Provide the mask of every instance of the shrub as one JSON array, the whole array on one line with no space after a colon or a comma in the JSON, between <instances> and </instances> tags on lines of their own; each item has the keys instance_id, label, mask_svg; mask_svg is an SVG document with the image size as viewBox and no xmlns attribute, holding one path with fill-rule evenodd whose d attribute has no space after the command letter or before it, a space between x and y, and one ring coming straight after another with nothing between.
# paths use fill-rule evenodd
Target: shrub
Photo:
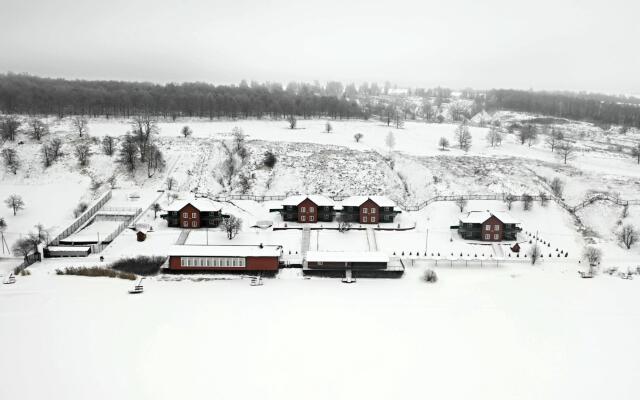
<instances>
[{"instance_id":1,"label":"shrub","mask_svg":"<svg viewBox=\"0 0 640 400\"><path fill-rule=\"evenodd\" d=\"M438 279L435 271L431 269L426 269L423 275L423 280L428 283L436 283Z\"/></svg>"},{"instance_id":2,"label":"shrub","mask_svg":"<svg viewBox=\"0 0 640 400\"><path fill-rule=\"evenodd\" d=\"M263 163L264 166L270 169L274 167L277 161L276 155L271 152L272 151L267 151L264 156Z\"/></svg>"},{"instance_id":3,"label":"shrub","mask_svg":"<svg viewBox=\"0 0 640 400\"><path fill-rule=\"evenodd\" d=\"M166 262L166 257L158 256L139 256L135 257L123 258L114 262L111 266L112 269L129 273L146 276L158 274L162 265Z\"/></svg>"},{"instance_id":4,"label":"shrub","mask_svg":"<svg viewBox=\"0 0 640 400\"><path fill-rule=\"evenodd\" d=\"M80 202L74 210L73 213L74 217L76 218L83 214L88 208L88 204L84 202Z\"/></svg>"},{"instance_id":5,"label":"shrub","mask_svg":"<svg viewBox=\"0 0 640 400\"><path fill-rule=\"evenodd\" d=\"M136 280L136 275L132 273L122 272L114 270L109 268L95 267L70 267L63 270L59 269L55 270L57 275L71 275L93 277L105 277L125 279L130 280Z\"/></svg>"}]
</instances>

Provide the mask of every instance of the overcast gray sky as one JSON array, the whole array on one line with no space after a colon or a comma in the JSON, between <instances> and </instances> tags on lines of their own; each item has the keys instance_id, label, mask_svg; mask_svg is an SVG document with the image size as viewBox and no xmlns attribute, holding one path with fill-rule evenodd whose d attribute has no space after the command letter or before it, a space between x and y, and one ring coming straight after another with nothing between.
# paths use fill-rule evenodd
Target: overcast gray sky
<instances>
[{"instance_id":1,"label":"overcast gray sky","mask_svg":"<svg viewBox=\"0 0 640 400\"><path fill-rule=\"evenodd\" d=\"M264 81L389 81L402 85L489 88L493 87L600 91L626 94L640 94L640 0L544 0L528 1L504 0L412 1L408 0L364 1L335 0L313 1L292 0L256 1L183 0L179 2L104 0L0 0L0 71L26 72L38 75L73 78L139 80L162 82L203 81L215 83L237 83L242 79Z\"/></svg>"}]
</instances>

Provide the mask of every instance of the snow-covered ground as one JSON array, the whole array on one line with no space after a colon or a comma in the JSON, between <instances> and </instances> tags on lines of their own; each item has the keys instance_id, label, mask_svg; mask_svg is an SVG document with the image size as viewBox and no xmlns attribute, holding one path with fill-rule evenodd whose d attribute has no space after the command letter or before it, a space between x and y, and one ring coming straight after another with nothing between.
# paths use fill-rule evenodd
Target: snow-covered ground
<instances>
[{"instance_id":1,"label":"snow-covered ground","mask_svg":"<svg viewBox=\"0 0 640 400\"><path fill-rule=\"evenodd\" d=\"M332 279L297 279L284 270L280 279L267 279L263 287L250 287L248 280L182 281L147 280L144 295L133 296L125 293L134 283L116 279L57 276L40 271L37 263L32 276L19 278L16 284L0 288L0 342L5 344L0 369L5 378L0 386L0 398L112 399L117 398L158 399L190 398L261 399L443 398L452 399L637 399L640 374L640 347L636 346L640 323L640 283L607 276L591 280L578 279L575 273L517 265L494 268L437 268L439 283L430 286L419 279L423 267L411 267L401 280L360 280L351 286Z\"/></svg>"},{"instance_id":2,"label":"snow-covered ground","mask_svg":"<svg viewBox=\"0 0 640 400\"><path fill-rule=\"evenodd\" d=\"M137 242L134 230L126 229L101 253L86 258L50 259L30 267L32 274L0 288L0 340L6 346L0 361L0 398L189 398L206 396L214 398L357 398L634 399L638 398L640 315L638 281L603 275L591 280L578 278L577 271L585 269L580 254L585 243L594 243L604 249L602 268L617 267L622 271L640 264L640 245L624 250L614 238L622 223L640 226L640 207L632 206L623 218L620 207L599 201L579 211L575 218L553 201L544 206L536 202L528 212L517 202L509 212L522 223L520 258L508 249L513 243L489 245L462 240L450 226L457 225L460 211L453 202L435 202L416 212L403 212L392 226L401 225L406 231L314 230L310 236L310 250L373 250L404 256L407 268L404 278L391 280L360 279L352 286L333 279L302 279L299 270L287 269L261 287L250 287L247 280L217 276L162 276L148 279L143 296L126 295L132 281L54 275L58 267L107 265L120 257L140 254L164 256L181 234L147 208L156 201L164 209L176 199L189 199L196 192L215 196L242 192L238 186L226 187L218 182L223 141L231 140L231 129L239 125L247 135L249 156L241 171L251 178L250 195L282 195L290 193L384 194L414 205L436 195L526 193L548 191L547 181L557 176L566 181L565 201L575 205L591 192L604 191L640 200L640 168L618 149L637 141L637 131L624 135L583 123L564 123L565 132L581 150L567 165L561 164L542 139L531 147L519 144L514 134L507 134L501 146L491 148L484 139L487 128L472 127L473 147L466 153L459 149L439 150L437 144L442 135L454 143L454 124L429 124L409 120L401 130L373 121L332 121L334 133L323 133L325 120L301 120L293 131L282 121L259 120L237 121L184 120L160 123L158 143L167 160L167 170L149 178L144 170L132 177L117 167L114 157L102 155L96 142L89 168L78 169L72 147L79 139L67 131L66 119L53 129L65 142L62 158L45 171L37 143L27 140L16 148L23 163L17 175L0 169L0 200L14 193L22 196L27 206L14 217L7 208L2 215L9 224L5 236L10 245L40 222L54 234L73 220L73 210L80 201L91 203L98 193L89 188L115 174L118 182L107 207L144 209L138 223L152 227L145 241ZM255 222L269 220L282 227L280 216L268 211L278 203L242 200L222 203L223 211L243 218L242 231L230 242L220 229L192 230L186 244L281 244L287 260L300 258L302 231L253 228ZM130 127L125 120L97 120L90 121L90 136L122 136ZM469 201L464 210L506 211L507 205L499 201ZM523 257L537 237L544 256L534 267ZM441 280L433 286L419 280L424 267L435 268ZM5 255L0 261L1 279L21 260ZM273 170L260 166L266 150L278 156ZM167 176L177 178L177 187L170 193L159 192ZM190 125L194 138L179 137L180 127ZM530 117L513 113L500 116L506 122ZM385 144L389 130L396 136L393 150ZM499 266L472 260L504 258ZM358 144L352 137L356 132L365 136ZM437 267L430 254L441 255Z\"/></svg>"}]
</instances>

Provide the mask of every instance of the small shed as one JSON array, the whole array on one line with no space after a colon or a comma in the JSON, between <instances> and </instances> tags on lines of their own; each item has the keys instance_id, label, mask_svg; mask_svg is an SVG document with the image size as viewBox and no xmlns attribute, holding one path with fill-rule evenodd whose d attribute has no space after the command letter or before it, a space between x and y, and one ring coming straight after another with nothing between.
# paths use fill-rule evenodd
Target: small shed
<instances>
[{"instance_id":1,"label":"small shed","mask_svg":"<svg viewBox=\"0 0 640 400\"><path fill-rule=\"evenodd\" d=\"M147 235L145 231L140 230L136 232L136 237L138 242L142 242L146 240Z\"/></svg>"},{"instance_id":2,"label":"small shed","mask_svg":"<svg viewBox=\"0 0 640 400\"><path fill-rule=\"evenodd\" d=\"M518 243L516 243L511 247L511 251L517 253L521 252L520 251L520 247Z\"/></svg>"}]
</instances>

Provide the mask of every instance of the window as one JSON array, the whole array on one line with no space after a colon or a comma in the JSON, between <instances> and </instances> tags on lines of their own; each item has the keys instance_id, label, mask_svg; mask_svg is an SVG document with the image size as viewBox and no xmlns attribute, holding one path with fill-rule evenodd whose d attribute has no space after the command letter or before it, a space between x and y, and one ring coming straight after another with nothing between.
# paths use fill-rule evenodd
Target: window
<instances>
[{"instance_id":1,"label":"window","mask_svg":"<svg viewBox=\"0 0 640 400\"><path fill-rule=\"evenodd\" d=\"M490 235L489 234L485 234L485 240L490 240Z\"/></svg>"},{"instance_id":2,"label":"window","mask_svg":"<svg viewBox=\"0 0 640 400\"><path fill-rule=\"evenodd\" d=\"M494 229L495 231L499 231L500 229L500 225L496 225L498 224L494 225Z\"/></svg>"},{"instance_id":3,"label":"window","mask_svg":"<svg viewBox=\"0 0 640 400\"><path fill-rule=\"evenodd\" d=\"M500 239L500 235L499 234L495 234L494 236L494 240L498 240Z\"/></svg>"},{"instance_id":4,"label":"window","mask_svg":"<svg viewBox=\"0 0 640 400\"><path fill-rule=\"evenodd\" d=\"M363 216L363 223L367 223L367 216Z\"/></svg>"},{"instance_id":5,"label":"window","mask_svg":"<svg viewBox=\"0 0 640 400\"><path fill-rule=\"evenodd\" d=\"M376 209L375 208L371 208L371 214L376 214Z\"/></svg>"},{"instance_id":6,"label":"window","mask_svg":"<svg viewBox=\"0 0 640 400\"><path fill-rule=\"evenodd\" d=\"M183 221L183 225L184 227L188 227L188 221Z\"/></svg>"},{"instance_id":7,"label":"window","mask_svg":"<svg viewBox=\"0 0 640 400\"><path fill-rule=\"evenodd\" d=\"M309 211L310 213L314 213L314 207L309 207Z\"/></svg>"},{"instance_id":8,"label":"window","mask_svg":"<svg viewBox=\"0 0 640 400\"><path fill-rule=\"evenodd\" d=\"M181 267L185 267L188 266L187 258L185 257L181 257L180 262Z\"/></svg>"},{"instance_id":9,"label":"window","mask_svg":"<svg viewBox=\"0 0 640 400\"><path fill-rule=\"evenodd\" d=\"M305 222L306 220L306 218L303 214L300 218L301 223L302 222Z\"/></svg>"},{"instance_id":10,"label":"window","mask_svg":"<svg viewBox=\"0 0 640 400\"><path fill-rule=\"evenodd\" d=\"M371 222L374 223L376 222L376 217L374 216L371 217Z\"/></svg>"},{"instance_id":11,"label":"window","mask_svg":"<svg viewBox=\"0 0 640 400\"><path fill-rule=\"evenodd\" d=\"M183 213L183 218L188 218L188 213L186 212Z\"/></svg>"},{"instance_id":12,"label":"window","mask_svg":"<svg viewBox=\"0 0 640 400\"><path fill-rule=\"evenodd\" d=\"M301 207L300 210L303 214L304 213L306 212L306 207Z\"/></svg>"},{"instance_id":13,"label":"window","mask_svg":"<svg viewBox=\"0 0 640 400\"><path fill-rule=\"evenodd\" d=\"M192 218L197 218L197 214L195 212L193 213L192 214Z\"/></svg>"},{"instance_id":14,"label":"window","mask_svg":"<svg viewBox=\"0 0 640 400\"><path fill-rule=\"evenodd\" d=\"M490 231L491 229L491 225L485 225L485 229L486 231Z\"/></svg>"},{"instance_id":15,"label":"window","mask_svg":"<svg viewBox=\"0 0 640 400\"><path fill-rule=\"evenodd\" d=\"M312 222L314 221L314 216L312 215L310 216L309 217L309 221Z\"/></svg>"},{"instance_id":16,"label":"window","mask_svg":"<svg viewBox=\"0 0 640 400\"><path fill-rule=\"evenodd\" d=\"M192 227L195 227L193 228L197 227L197 221L193 220L195 221L192 221Z\"/></svg>"},{"instance_id":17,"label":"window","mask_svg":"<svg viewBox=\"0 0 640 400\"><path fill-rule=\"evenodd\" d=\"M364 214L367 214L368 212L368 208L364 208L363 211Z\"/></svg>"}]
</instances>

